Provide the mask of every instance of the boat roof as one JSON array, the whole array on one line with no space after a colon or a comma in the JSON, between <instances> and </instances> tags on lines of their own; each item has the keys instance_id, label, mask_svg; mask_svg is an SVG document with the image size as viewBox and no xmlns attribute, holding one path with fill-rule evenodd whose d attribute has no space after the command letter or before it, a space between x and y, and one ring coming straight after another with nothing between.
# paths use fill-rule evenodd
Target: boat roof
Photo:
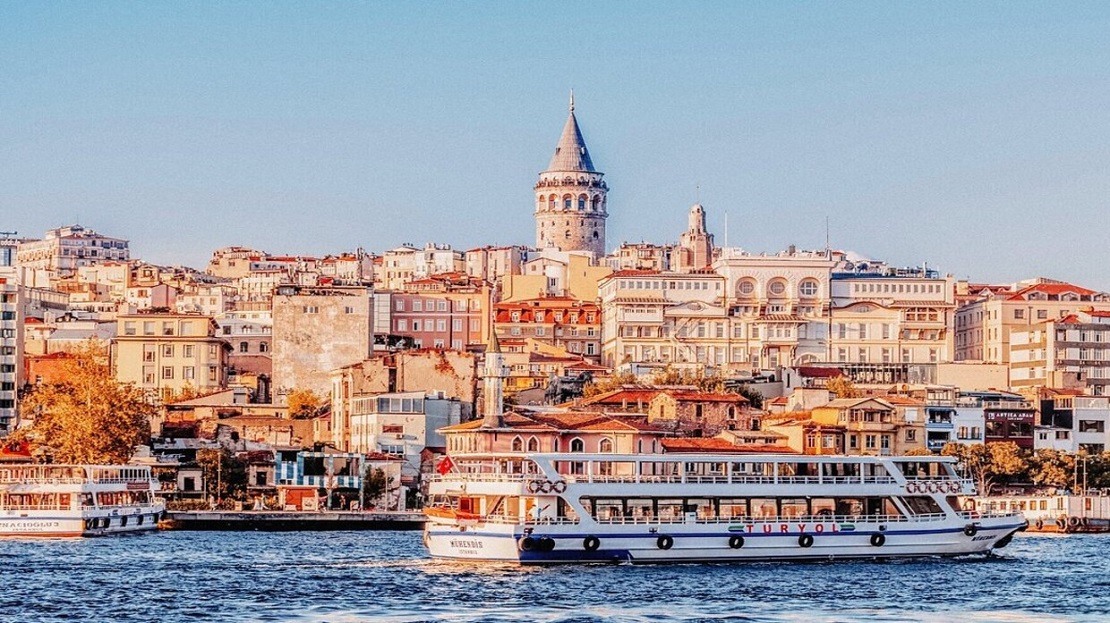
<instances>
[{"instance_id":1,"label":"boat roof","mask_svg":"<svg viewBox=\"0 0 1110 623\"><path fill-rule=\"evenodd\" d=\"M765 462L816 463L878 463L903 462L955 463L957 458L948 456L923 456L909 455L887 456L845 455L812 455L763 453L740 455L733 453L681 452L670 452L663 454L565 453L539 453L501 452L499 453L460 453L450 455L453 460L509 459L516 458L539 460L574 461L655 462L670 461L725 462Z\"/></svg>"}]
</instances>

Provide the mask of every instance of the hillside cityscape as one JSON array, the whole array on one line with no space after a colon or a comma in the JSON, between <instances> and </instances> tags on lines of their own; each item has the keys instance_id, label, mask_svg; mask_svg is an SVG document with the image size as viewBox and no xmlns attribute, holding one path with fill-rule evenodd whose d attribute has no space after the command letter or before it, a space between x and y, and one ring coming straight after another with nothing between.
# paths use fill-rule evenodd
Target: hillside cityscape
<instances>
[{"instance_id":1,"label":"hillside cityscape","mask_svg":"<svg viewBox=\"0 0 1110 623\"><path fill-rule=\"evenodd\" d=\"M237 246L215 249L205 268L154 265L130 256L131 232L98 230L95 217L38 233L5 232L0 240L0 436L5 438L0 461L135 462L154 466L165 494L179 509L232 503L260 508L413 508L422 502L424 480L447 454L464 452L773 453L873 455L980 454L980 485L1107 486L1110 411L1110 294L1034 274L1016 283L985 283L944 274L926 265L905 267L835 247L761 252L719 245L706 223L709 206L693 205L676 244L613 242L606 236L609 182L588 151L572 97L553 155L533 186L534 244L457 249L446 243L402 244L389 250L340 249L319 258ZM102 388L112 382L103 414L69 404L83 383Z\"/></svg>"}]
</instances>

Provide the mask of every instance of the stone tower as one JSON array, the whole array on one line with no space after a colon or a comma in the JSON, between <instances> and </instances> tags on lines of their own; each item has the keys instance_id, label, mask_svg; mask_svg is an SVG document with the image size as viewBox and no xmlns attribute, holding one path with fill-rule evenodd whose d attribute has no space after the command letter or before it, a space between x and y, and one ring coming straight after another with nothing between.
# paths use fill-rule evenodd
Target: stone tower
<instances>
[{"instance_id":1,"label":"stone tower","mask_svg":"<svg viewBox=\"0 0 1110 623\"><path fill-rule=\"evenodd\" d=\"M595 170L574 114L573 91L570 97L569 115L552 158L546 170L539 174L539 179L534 188L536 199L536 248L556 248L561 251L589 250L598 258L605 254L606 195L608 188L602 178L604 174Z\"/></svg>"},{"instance_id":2,"label":"stone tower","mask_svg":"<svg viewBox=\"0 0 1110 623\"><path fill-rule=\"evenodd\" d=\"M702 269L708 266L713 260L713 235L708 233L705 223L705 210L701 204L697 203L690 208L688 220L688 230L680 235L680 251L678 260L678 270L684 272Z\"/></svg>"}]
</instances>

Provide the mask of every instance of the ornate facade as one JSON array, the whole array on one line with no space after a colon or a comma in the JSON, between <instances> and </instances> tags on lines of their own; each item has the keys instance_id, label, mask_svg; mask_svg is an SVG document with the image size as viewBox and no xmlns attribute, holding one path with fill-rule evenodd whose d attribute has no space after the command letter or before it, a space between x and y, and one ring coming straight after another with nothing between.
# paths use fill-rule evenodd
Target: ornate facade
<instances>
[{"instance_id":1,"label":"ornate facade","mask_svg":"<svg viewBox=\"0 0 1110 623\"><path fill-rule=\"evenodd\" d=\"M552 159L534 187L536 198L536 248L556 248L561 251L590 251L598 258L605 254L605 221L607 217L606 195L608 188L603 179L604 174L595 170L574 114L574 102L572 93L569 115Z\"/></svg>"}]
</instances>

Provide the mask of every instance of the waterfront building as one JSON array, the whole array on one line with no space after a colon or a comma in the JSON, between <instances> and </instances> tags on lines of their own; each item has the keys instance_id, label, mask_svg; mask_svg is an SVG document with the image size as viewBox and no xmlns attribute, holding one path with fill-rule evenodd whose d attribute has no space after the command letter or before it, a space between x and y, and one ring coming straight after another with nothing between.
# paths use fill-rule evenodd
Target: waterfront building
<instances>
[{"instance_id":1,"label":"waterfront building","mask_svg":"<svg viewBox=\"0 0 1110 623\"><path fill-rule=\"evenodd\" d=\"M626 270L667 272L672 270L672 260L675 250L673 245L660 245L646 242L634 243L623 242L612 254L607 256L600 262L614 271Z\"/></svg>"},{"instance_id":2,"label":"waterfront building","mask_svg":"<svg viewBox=\"0 0 1110 623\"><path fill-rule=\"evenodd\" d=\"M601 353L601 312L597 303L565 297L553 296L518 301L497 303L494 308L494 327L498 340L507 350L524 351L523 344L529 340L575 355L582 356L597 364Z\"/></svg>"},{"instance_id":3,"label":"waterfront building","mask_svg":"<svg viewBox=\"0 0 1110 623\"><path fill-rule=\"evenodd\" d=\"M608 267L596 265L592 255L583 251L566 252L553 249L543 249L529 255L529 259L523 264L519 275L510 275L503 278L500 291L500 302L510 302L531 299L544 296L569 297L584 301L596 301L598 297L598 282L613 271Z\"/></svg>"},{"instance_id":4,"label":"waterfront building","mask_svg":"<svg viewBox=\"0 0 1110 623\"><path fill-rule=\"evenodd\" d=\"M726 363L729 349L734 347L733 334L727 330L729 318L723 305L725 278L713 272L665 273L646 271L618 271L602 279L598 284L602 314L602 364L608 367L630 369L633 364L644 364L662 369L669 365L678 368L703 371L708 367L719 368Z\"/></svg>"},{"instance_id":5,"label":"waterfront building","mask_svg":"<svg viewBox=\"0 0 1110 623\"><path fill-rule=\"evenodd\" d=\"M925 446L924 424L918 416L921 412L914 409L899 409L892 403L892 397L866 398L845 398L833 400L826 405L815 407L812 411L812 420L820 424L843 427L845 440L843 447L847 455L904 455Z\"/></svg>"},{"instance_id":6,"label":"waterfront building","mask_svg":"<svg viewBox=\"0 0 1110 623\"><path fill-rule=\"evenodd\" d=\"M283 286L276 290L272 299L273 345L272 354L273 385L276 400L282 401L291 390L308 390L325 397L332 390L331 371L363 361L370 356L373 339L371 320L371 289L364 287L317 287Z\"/></svg>"},{"instance_id":7,"label":"waterfront building","mask_svg":"<svg viewBox=\"0 0 1110 623\"><path fill-rule=\"evenodd\" d=\"M462 350L479 346L487 341L490 328L490 310L493 299L493 290L489 282L458 272L437 274L405 283L402 290L390 292L375 292L375 324L381 314L388 312L390 317L386 335L400 338L414 348L432 348Z\"/></svg>"},{"instance_id":8,"label":"waterfront building","mask_svg":"<svg viewBox=\"0 0 1110 623\"><path fill-rule=\"evenodd\" d=\"M25 381L23 374L24 338L24 322L22 290L11 268L0 268L0 439L19 427L18 394Z\"/></svg>"},{"instance_id":9,"label":"waterfront building","mask_svg":"<svg viewBox=\"0 0 1110 623\"><path fill-rule=\"evenodd\" d=\"M561 251L588 251L598 258L605 256L605 226L607 215L607 185L603 178L604 174L595 169L586 146L575 115L574 98L571 94L568 117L552 158L547 168L539 174L539 179L534 188L535 197L536 247L540 249L553 247Z\"/></svg>"},{"instance_id":10,"label":"waterfront building","mask_svg":"<svg viewBox=\"0 0 1110 623\"><path fill-rule=\"evenodd\" d=\"M955 314L955 361L977 360L1007 364L1011 364L1011 333L1017 331L1027 332L1048 321L1064 318L1081 310L1110 311L1110 294L1062 282L1040 278L1015 284L1008 292L1000 292L996 289L985 288L978 298L957 310Z\"/></svg>"},{"instance_id":11,"label":"waterfront building","mask_svg":"<svg viewBox=\"0 0 1110 623\"><path fill-rule=\"evenodd\" d=\"M1010 386L1016 390L1039 387L1081 389L1095 396L1110 395L1110 311L1097 311L1086 307L1062 318L1040 322L1026 329L1012 328L1011 334Z\"/></svg>"},{"instance_id":12,"label":"waterfront building","mask_svg":"<svg viewBox=\"0 0 1110 623\"><path fill-rule=\"evenodd\" d=\"M226 365L229 345L217 335L217 326L211 317L191 314L165 313L121 314L116 320L117 328L113 357L115 373L118 381L133 384L146 391L152 400L167 402L187 391L206 393L227 387Z\"/></svg>"},{"instance_id":13,"label":"waterfront building","mask_svg":"<svg viewBox=\"0 0 1110 623\"><path fill-rule=\"evenodd\" d=\"M426 452L443 454L447 442L439 430L459 423L462 411L458 398L449 398L441 391L429 392L417 391L351 396L349 413L350 441L344 449L359 453L381 453L403 459L401 466L401 483L412 485L419 477Z\"/></svg>"},{"instance_id":14,"label":"waterfront building","mask_svg":"<svg viewBox=\"0 0 1110 623\"><path fill-rule=\"evenodd\" d=\"M1047 405L1043 403L1040 425L1036 428L1035 449L1050 448L1075 454L1082 453L1089 455L1101 454L1110 447L1110 397L1100 396L1055 395Z\"/></svg>"},{"instance_id":15,"label":"waterfront building","mask_svg":"<svg viewBox=\"0 0 1110 623\"><path fill-rule=\"evenodd\" d=\"M487 246L468 250L464 254L465 272L470 276L487 281L499 288L504 277L522 274L522 267L529 257L529 250L522 246Z\"/></svg>"},{"instance_id":16,"label":"waterfront building","mask_svg":"<svg viewBox=\"0 0 1110 623\"><path fill-rule=\"evenodd\" d=\"M465 272L466 264L463 252L454 250L449 244L428 243L421 249L407 243L383 253L381 260L381 269L374 272L374 288L381 290L402 290L408 282L427 278L437 274Z\"/></svg>"},{"instance_id":17,"label":"waterfront building","mask_svg":"<svg viewBox=\"0 0 1110 623\"><path fill-rule=\"evenodd\" d=\"M42 239L25 241L19 244L16 253L16 262L20 269L22 283L28 287L49 287L51 280L73 276L79 267L92 265L107 261L129 261L128 240L109 237L75 224L47 231Z\"/></svg>"},{"instance_id":18,"label":"waterfront building","mask_svg":"<svg viewBox=\"0 0 1110 623\"><path fill-rule=\"evenodd\" d=\"M777 255L754 255L738 249L723 249L712 268L724 278L721 303L727 309L730 322L725 332L728 351L725 360L734 371L777 370L780 366L796 366L831 360L829 330L831 271L834 265L827 252L801 251L792 247Z\"/></svg>"},{"instance_id":19,"label":"waterfront building","mask_svg":"<svg viewBox=\"0 0 1110 623\"><path fill-rule=\"evenodd\" d=\"M274 469L280 507L287 510L313 511L333 508L346 510L352 508L349 502L359 500L368 506L380 504L387 510L404 510L407 488L401 485L400 461L395 458L378 454L348 453L329 451L314 452L289 450L276 452ZM381 500L365 500L361 498L364 477L378 469L382 470L385 479L387 491ZM325 494L321 499L319 490L324 490Z\"/></svg>"}]
</instances>

